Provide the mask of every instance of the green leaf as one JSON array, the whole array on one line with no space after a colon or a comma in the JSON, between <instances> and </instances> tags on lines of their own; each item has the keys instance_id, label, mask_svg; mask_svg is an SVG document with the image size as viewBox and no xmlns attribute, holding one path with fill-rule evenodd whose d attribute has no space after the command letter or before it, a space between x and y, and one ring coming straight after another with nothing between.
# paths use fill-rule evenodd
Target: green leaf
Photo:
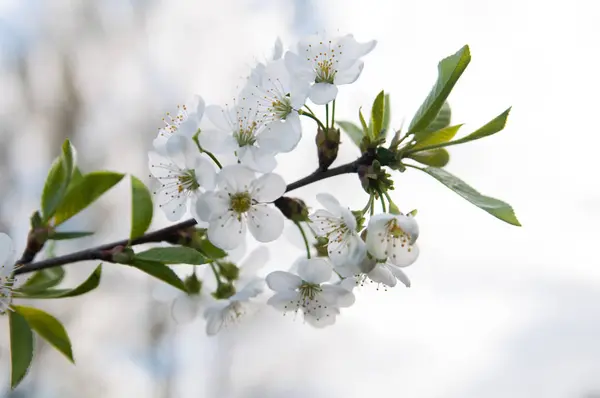
<instances>
[{"instance_id":1,"label":"green leaf","mask_svg":"<svg viewBox=\"0 0 600 398\"><path fill-rule=\"evenodd\" d=\"M359 117L363 130L363 134L367 136L371 136L369 134L369 129L364 118L363 114L361 109L359 109Z\"/></svg>"},{"instance_id":2,"label":"green leaf","mask_svg":"<svg viewBox=\"0 0 600 398\"><path fill-rule=\"evenodd\" d=\"M337 123L346 133L350 137L357 147L360 147L364 134L360 127L353 123L348 121L337 121Z\"/></svg>"},{"instance_id":3,"label":"green leaf","mask_svg":"<svg viewBox=\"0 0 600 398\"><path fill-rule=\"evenodd\" d=\"M59 284L63 280L65 273L64 269L61 267L55 267L51 268L45 269L36 272L21 286L17 289L21 292L37 292L42 291L55 286Z\"/></svg>"},{"instance_id":4,"label":"green leaf","mask_svg":"<svg viewBox=\"0 0 600 398\"><path fill-rule=\"evenodd\" d=\"M54 160L46 179L45 185L43 189L41 201L42 218L44 222L48 221L54 214L56 210L60 205L64 197L70 182L73 171L74 162L73 148L68 139L64 141L62 148L62 152L60 156Z\"/></svg>"},{"instance_id":5,"label":"green leaf","mask_svg":"<svg viewBox=\"0 0 600 398\"><path fill-rule=\"evenodd\" d=\"M408 129L408 133L414 133L425 130L436 117L443 105L455 84L466 68L471 59L469 47L466 45L456 53L442 60L438 65L438 79L425 100L417 111L410 124Z\"/></svg>"},{"instance_id":6,"label":"green leaf","mask_svg":"<svg viewBox=\"0 0 600 398\"><path fill-rule=\"evenodd\" d=\"M370 122L371 132L371 137L379 137L382 132L384 115L385 113L385 97L383 89L377 96L374 101L372 106Z\"/></svg>"},{"instance_id":7,"label":"green leaf","mask_svg":"<svg viewBox=\"0 0 600 398\"><path fill-rule=\"evenodd\" d=\"M411 150L415 150L416 149L447 142L453 139L456 134L462 125L458 125L454 126L446 127L428 134L425 138L417 142L417 144L412 147Z\"/></svg>"},{"instance_id":8,"label":"green leaf","mask_svg":"<svg viewBox=\"0 0 600 398\"><path fill-rule=\"evenodd\" d=\"M459 139L452 142L454 144L464 143L482 138L492 135L500 131L505 127L507 119L511 109L510 107L488 123L469 135Z\"/></svg>"},{"instance_id":9,"label":"green leaf","mask_svg":"<svg viewBox=\"0 0 600 398\"><path fill-rule=\"evenodd\" d=\"M72 188L70 187L80 182L83 177L83 175L80 169L76 166L73 169L73 171L68 189Z\"/></svg>"},{"instance_id":10,"label":"green leaf","mask_svg":"<svg viewBox=\"0 0 600 398\"><path fill-rule=\"evenodd\" d=\"M63 325L55 318L42 310L30 307L20 306L14 306L14 310L24 318L32 329L72 362L74 362L70 340Z\"/></svg>"},{"instance_id":11,"label":"green leaf","mask_svg":"<svg viewBox=\"0 0 600 398\"><path fill-rule=\"evenodd\" d=\"M136 254L136 259L158 262L165 264L189 264L198 265L205 264L210 261L200 252L192 248L181 246L173 246L171 247L157 247Z\"/></svg>"},{"instance_id":12,"label":"green leaf","mask_svg":"<svg viewBox=\"0 0 600 398\"><path fill-rule=\"evenodd\" d=\"M439 168L428 167L420 170L424 171L461 196L478 207L482 209L501 220L516 226L521 226L511 206L503 201L490 197L484 196L460 179L444 170Z\"/></svg>"},{"instance_id":13,"label":"green leaf","mask_svg":"<svg viewBox=\"0 0 600 398\"><path fill-rule=\"evenodd\" d=\"M153 215L153 206L152 197L146 186L138 178L131 176L132 208L131 228L130 239L133 239L144 234L149 227L151 223Z\"/></svg>"},{"instance_id":14,"label":"green leaf","mask_svg":"<svg viewBox=\"0 0 600 398\"><path fill-rule=\"evenodd\" d=\"M11 374L10 381L12 390L22 381L26 374L32 361L34 348L33 345L33 335L30 327L24 317L14 311L8 311L10 336L11 366Z\"/></svg>"},{"instance_id":15,"label":"green leaf","mask_svg":"<svg viewBox=\"0 0 600 398\"><path fill-rule=\"evenodd\" d=\"M420 163L424 164L428 166L439 167L443 167L447 165L450 159L448 151L442 148L436 149L414 153L407 155L407 157L412 159Z\"/></svg>"},{"instance_id":16,"label":"green leaf","mask_svg":"<svg viewBox=\"0 0 600 398\"><path fill-rule=\"evenodd\" d=\"M52 240L64 240L75 239L90 236L94 234L94 232L85 231L63 232L58 232L54 231L56 232L51 233L48 238Z\"/></svg>"},{"instance_id":17,"label":"green leaf","mask_svg":"<svg viewBox=\"0 0 600 398\"><path fill-rule=\"evenodd\" d=\"M118 183L122 179L124 175L119 173L103 171L89 173L83 176L80 182L72 186L68 191L64 199L59 207L56 211L54 218L56 227L62 223L86 208L108 190Z\"/></svg>"},{"instance_id":18,"label":"green leaf","mask_svg":"<svg viewBox=\"0 0 600 398\"><path fill-rule=\"evenodd\" d=\"M440 110L434 119L426 128L419 132L415 133L415 138L418 142L420 138L427 137L431 133L439 130L449 126L451 122L451 109L447 101L443 103L443 104Z\"/></svg>"},{"instance_id":19,"label":"green leaf","mask_svg":"<svg viewBox=\"0 0 600 398\"><path fill-rule=\"evenodd\" d=\"M168 284L187 293L187 291L183 282L175 273L172 269L160 262L147 260L136 258L131 266L136 268L167 283Z\"/></svg>"},{"instance_id":20,"label":"green leaf","mask_svg":"<svg viewBox=\"0 0 600 398\"><path fill-rule=\"evenodd\" d=\"M200 242L199 247L200 251L211 259L219 259L223 258L227 256L227 252L213 245L208 239L204 239Z\"/></svg>"},{"instance_id":21,"label":"green leaf","mask_svg":"<svg viewBox=\"0 0 600 398\"><path fill-rule=\"evenodd\" d=\"M390 128L391 114L390 94L385 94L384 103L384 113L382 127L382 134L380 134L379 138L385 138Z\"/></svg>"},{"instance_id":22,"label":"green leaf","mask_svg":"<svg viewBox=\"0 0 600 398\"><path fill-rule=\"evenodd\" d=\"M85 294L98 287L101 279L102 266L100 264L89 277L81 284L75 288L71 289L50 289L38 291L34 291L19 289L15 289L15 298L32 299L49 299L73 297Z\"/></svg>"}]
</instances>

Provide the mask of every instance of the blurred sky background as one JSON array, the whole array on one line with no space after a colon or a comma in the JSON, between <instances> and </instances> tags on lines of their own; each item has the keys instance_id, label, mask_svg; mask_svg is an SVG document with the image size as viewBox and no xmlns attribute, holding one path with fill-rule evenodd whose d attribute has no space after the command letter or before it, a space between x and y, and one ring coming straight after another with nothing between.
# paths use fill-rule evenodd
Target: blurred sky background
<instances>
[{"instance_id":1,"label":"blurred sky background","mask_svg":"<svg viewBox=\"0 0 600 398\"><path fill-rule=\"evenodd\" d=\"M202 316L191 322L176 322L170 312L179 295L142 274L118 265L105 265L101 288L81 298L33 303L63 320L73 343L76 367L44 344L38 344L37 358L26 381L8 397L289 398L314 397L583 398L600 397L600 261L597 253L600 217L597 114L600 104L598 4L584 0L452 0L391 1L313 0L130 1L0 0L0 229L10 234L21 251L25 241L29 214L37 208L46 171L67 136L76 146L82 170L110 169L147 178L147 153L163 115L198 92L209 103L222 103L232 98L250 67L267 58L278 35L287 47L303 35L323 30L337 34L354 33L358 41L379 40L356 84L341 88L336 113L338 119L355 120L358 106L368 107L381 88L391 93L394 128L413 115L435 80L437 61L469 43L473 60L450 97L454 123L467 123L463 131L470 132L513 105L506 130L494 137L450 149L451 161L447 169L484 193L513 204L523 228L508 226L478 209L425 174L412 170L396 177L395 202L404 210L419 209L421 257L407 271L413 287L377 291L373 285L358 292L356 305L342 312L335 326L319 331L268 308L260 308L240 325L212 338L206 337ZM94 237L57 245L57 255L128 236L128 184L124 182L69 224L74 229L99 231ZM279 156L279 172L289 183L315 170L314 126L307 121L301 145L291 154ZM316 207L315 193L326 191L339 195L350 207L361 208L367 199L354 175L345 175L293 192ZM279 242L268 244L271 260L261 272L287 268L302 252L291 227ZM0 395L8 386L9 347L5 317L0 328ZM69 265L65 285L74 285L86 278L97 263ZM347 139L337 162L353 160L359 153ZM168 225L157 210L152 228Z\"/></svg>"}]
</instances>

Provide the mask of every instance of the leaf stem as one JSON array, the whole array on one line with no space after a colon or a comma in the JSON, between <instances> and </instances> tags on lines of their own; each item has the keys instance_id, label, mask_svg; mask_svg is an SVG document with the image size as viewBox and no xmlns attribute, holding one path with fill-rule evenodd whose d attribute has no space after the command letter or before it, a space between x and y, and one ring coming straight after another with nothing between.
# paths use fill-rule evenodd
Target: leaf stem
<instances>
[{"instance_id":1,"label":"leaf stem","mask_svg":"<svg viewBox=\"0 0 600 398\"><path fill-rule=\"evenodd\" d=\"M307 238L306 234L299 221L294 221L294 223L298 228L303 238L307 253L307 258L310 259L311 259L311 254L310 245Z\"/></svg>"}]
</instances>

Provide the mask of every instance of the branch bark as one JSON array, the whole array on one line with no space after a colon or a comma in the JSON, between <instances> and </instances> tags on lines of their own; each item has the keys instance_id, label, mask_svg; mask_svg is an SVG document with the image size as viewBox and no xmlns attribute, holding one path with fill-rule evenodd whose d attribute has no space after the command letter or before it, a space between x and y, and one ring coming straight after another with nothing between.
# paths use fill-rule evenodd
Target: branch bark
<instances>
[{"instance_id":1,"label":"branch bark","mask_svg":"<svg viewBox=\"0 0 600 398\"><path fill-rule=\"evenodd\" d=\"M163 242L176 243L180 237L180 232L189 229L197 224L196 220L192 219L191 219L151 232L133 240L125 239L72 253L36 262L25 253L17 263L22 265L15 270L15 275L23 274L86 260L94 260L109 261L107 254L119 247L133 246L146 243L159 242ZM286 193L311 184L318 181L339 175L357 172L359 166L363 164L370 164L373 159L373 155L365 154L353 162L323 171L318 170L311 174L299 180L289 184L286 189Z\"/></svg>"}]
</instances>

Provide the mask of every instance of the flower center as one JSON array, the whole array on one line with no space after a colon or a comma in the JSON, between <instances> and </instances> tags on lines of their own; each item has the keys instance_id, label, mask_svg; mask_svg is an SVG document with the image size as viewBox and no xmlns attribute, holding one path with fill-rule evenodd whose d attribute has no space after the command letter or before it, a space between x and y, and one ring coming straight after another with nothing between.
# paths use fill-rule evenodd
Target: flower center
<instances>
[{"instance_id":1,"label":"flower center","mask_svg":"<svg viewBox=\"0 0 600 398\"><path fill-rule=\"evenodd\" d=\"M293 110L289 96L287 93L285 97L275 99L271 104L271 109L275 117L279 119L284 120Z\"/></svg>"},{"instance_id":2,"label":"flower center","mask_svg":"<svg viewBox=\"0 0 600 398\"><path fill-rule=\"evenodd\" d=\"M177 105L178 110L177 115L174 116L169 112L166 113L166 117L162 118L165 125L165 127L159 129L159 131L162 136L169 135L175 133L181 124L188 118L187 105Z\"/></svg>"},{"instance_id":3,"label":"flower center","mask_svg":"<svg viewBox=\"0 0 600 398\"><path fill-rule=\"evenodd\" d=\"M333 59L329 58L321 60L317 62L316 67L316 74L315 83L328 83L333 84L335 76L337 72L337 69L335 69Z\"/></svg>"},{"instance_id":4,"label":"flower center","mask_svg":"<svg viewBox=\"0 0 600 398\"><path fill-rule=\"evenodd\" d=\"M299 287L299 291L305 303L308 301L310 301L314 300L318 293L319 294L322 290L322 289L319 284L314 284L304 281L303 282Z\"/></svg>"},{"instance_id":5,"label":"flower center","mask_svg":"<svg viewBox=\"0 0 600 398\"><path fill-rule=\"evenodd\" d=\"M248 192L241 192L230 195L230 206L233 211L239 214L247 212L251 207L252 199Z\"/></svg>"},{"instance_id":6,"label":"flower center","mask_svg":"<svg viewBox=\"0 0 600 398\"><path fill-rule=\"evenodd\" d=\"M242 147L250 145L253 145L256 141L255 133L258 125L256 121L254 121L246 126L240 125L239 129L234 133L234 137L238 143L239 146Z\"/></svg>"},{"instance_id":7,"label":"flower center","mask_svg":"<svg viewBox=\"0 0 600 398\"><path fill-rule=\"evenodd\" d=\"M389 222L388 227L388 232L392 237L397 238L410 238L410 236L397 224L397 220L393 219Z\"/></svg>"},{"instance_id":8,"label":"flower center","mask_svg":"<svg viewBox=\"0 0 600 398\"><path fill-rule=\"evenodd\" d=\"M177 176L178 183L177 188L178 192L181 193L184 191L193 191L197 190L200 186L196 178L195 170L191 169L187 169L182 171L180 175Z\"/></svg>"}]
</instances>

